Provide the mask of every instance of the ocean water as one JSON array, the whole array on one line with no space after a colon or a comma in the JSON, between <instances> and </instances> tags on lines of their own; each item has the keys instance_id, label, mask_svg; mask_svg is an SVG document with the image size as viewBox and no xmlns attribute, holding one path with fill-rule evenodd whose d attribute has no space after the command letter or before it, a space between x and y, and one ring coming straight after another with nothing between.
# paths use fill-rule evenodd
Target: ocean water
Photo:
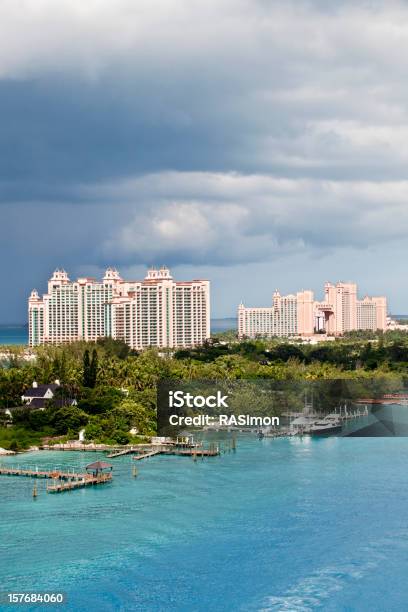
<instances>
[{"instance_id":1,"label":"ocean water","mask_svg":"<svg viewBox=\"0 0 408 612\"><path fill-rule=\"evenodd\" d=\"M408 438L263 439L243 434L238 439L237 452L195 462L188 458L159 456L137 463L139 477L132 478L130 457L114 458L114 479L111 484L57 495L46 494L39 480L39 498L32 500L32 479L0 476L0 590L32 590L65 591L68 597L64 610L140 611L310 611L400 611L408 608L408 469ZM45 466L81 467L97 458L99 454L42 452L1 459L3 463Z\"/></svg>"},{"instance_id":2,"label":"ocean water","mask_svg":"<svg viewBox=\"0 0 408 612\"><path fill-rule=\"evenodd\" d=\"M223 332L233 330L237 330L238 325L237 322L237 318L231 318L211 319L211 333Z\"/></svg>"},{"instance_id":3,"label":"ocean water","mask_svg":"<svg viewBox=\"0 0 408 612\"><path fill-rule=\"evenodd\" d=\"M28 344L28 327L24 325L0 325L0 345L13 345Z\"/></svg>"}]
</instances>

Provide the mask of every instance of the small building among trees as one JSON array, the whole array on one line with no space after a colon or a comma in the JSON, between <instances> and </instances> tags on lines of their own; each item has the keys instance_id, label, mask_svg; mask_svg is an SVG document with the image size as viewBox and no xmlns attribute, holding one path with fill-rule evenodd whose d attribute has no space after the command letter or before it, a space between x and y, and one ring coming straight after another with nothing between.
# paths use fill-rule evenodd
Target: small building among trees
<instances>
[{"instance_id":1,"label":"small building among trees","mask_svg":"<svg viewBox=\"0 0 408 612\"><path fill-rule=\"evenodd\" d=\"M76 398L66 397L64 394L64 390L58 378L54 383L44 384L39 384L35 381L33 382L31 387L24 392L21 398L25 408L44 410L49 406L51 401L55 407L73 406L77 404Z\"/></svg>"}]
</instances>

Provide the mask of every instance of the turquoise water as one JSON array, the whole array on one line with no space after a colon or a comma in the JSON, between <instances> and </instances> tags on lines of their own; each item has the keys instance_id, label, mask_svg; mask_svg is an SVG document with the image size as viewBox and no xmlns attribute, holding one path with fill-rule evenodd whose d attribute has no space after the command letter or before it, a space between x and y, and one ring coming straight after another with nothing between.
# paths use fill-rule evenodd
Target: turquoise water
<instances>
[{"instance_id":1,"label":"turquoise water","mask_svg":"<svg viewBox=\"0 0 408 612\"><path fill-rule=\"evenodd\" d=\"M408 523L408 438L350 438L258 440L243 434L238 440L237 452L202 461L179 457L157 457L138 462L139 478L132 478L130 457L114 459L114 481L109 485L57 495L46 495L39 480L40 496L32 500L32 479L0 476L0 590L56 590L68 593L67 610L150 610L154 611L309 610L402 610L408 607ZM43 452L2 459L2 463L80 468L100 455L92 453L51 453Z\"/></svg>"},{"instance_id":2,"label":"turquoise water","mask_svg":"<svg viewBox=\"0 0 408 612\"><path fill-rule=\"evenodd\" d=\"M23 325L0 325L0 345L11 345L28 344L28 328Z\"/></svg>"}]
</instances>

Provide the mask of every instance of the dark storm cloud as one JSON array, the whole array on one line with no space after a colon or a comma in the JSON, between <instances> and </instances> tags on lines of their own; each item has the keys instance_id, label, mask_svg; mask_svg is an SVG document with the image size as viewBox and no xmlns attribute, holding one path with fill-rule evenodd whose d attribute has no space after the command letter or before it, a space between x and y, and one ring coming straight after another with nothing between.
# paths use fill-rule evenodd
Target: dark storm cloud
<instances>
[{"instance_id":1,"label":"dark storm cloud","mask_svg":"<svg viewBox=\"0 0 408 612\"><path fill-rule=\"evenodd\" d=\"M0 267L8 273L10 294L18 297L0 315L9 318L27 291L57 265L69 266L73 274L87 266L98 271L109 263L132 267L156 262L179 266L236 266L291 257L296 252L307 258L331 256L341 249L342 261L354 260L356 252L383 246L376 265L382 266L392 245L402 242L408 229L406 168L408 160L407 93L405 59L408 49L408 8L405 2L359 2L212 0L205 2L178 0L116 0L43 2L5 0L0 6Z\"/></svg>"},{"instance_id":2,"label":"dark storm cloud","mask_svg":"<svg viewBox=\"0 0 408 612\"><path fill-rule=\"evenodd\" d=\"M353 141L353 128L371 130L385 125L399 129L405 106L405 86L380 88L378 79L385 66L391 79L404 71L392 64L399 44L397 19L403 9L379 12L337 2L335 13L324 10L322 3L237 3L220 2L203 9L194 3L189 10L185 2L174 2L173 20L155 19L155 9L163 9L163 2L152 3L145 13L133 13L128 2L95 2L85 21L75 3L62 3L61 19L34 19L16 59L3 47L3 60L0 64L0 111L3 122L0 138L1 163L0 176L4 184L3 199L24 197L28 191L32 196L65 198L68 190L76 194L77 183L167 169L254 172L288 176L310 176L330 178L372 177L395 178L402 172L402 160L390 153ZM379 37L387 32L386 15L391 19L391 48L375 50ZM3 8L4 30L9 19L17 29L23 27ZM130 16L123 42L121 31L114 28ZM53 26L61 36L48 37ZM12 3L5 3L13 15Z\"/></svg>"}]
</instances>

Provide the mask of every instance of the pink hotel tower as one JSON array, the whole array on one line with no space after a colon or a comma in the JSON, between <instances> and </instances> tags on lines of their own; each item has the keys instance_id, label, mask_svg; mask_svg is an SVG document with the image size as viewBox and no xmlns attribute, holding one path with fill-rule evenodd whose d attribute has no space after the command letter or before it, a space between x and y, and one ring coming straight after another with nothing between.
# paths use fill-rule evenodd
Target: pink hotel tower
<instances>
[{"instance_id":1,"label":"pink hotel tower","mask_svg":"<svg viewBox=\"0 0 408 612\"><path fill-rule=\"evenodd\" d=\"M277 290L273 295L273 306L257 308L246 307L241 303L238 309L238 334L241 338L245 337L252 338L262 336L266 337L279 336L311 336L316 332L325 331L328 335L339 336L348 331L357 330L385 330L387 326L387 304L386 297L364 297L361 301L357 296L357 285L353 283L346 283L340 282L335 285L328 282L324 286L325 296L322 302L315 301L313 291L307 290L282 297Z\"/></svg>"},{"instance_id":2,"label":"pink hotel tower","mask_svg":"<svg viewBox=\"0 0 408 612\"><path fill-rule=\"evenodd\" d=\"M36 290L32 291L28 301L29 331L29 346L67 343L81 340L93 341L106 336L122 340L135 350L153 346L161 348L189 347L203 344L210 336L210 285L208 280L174 281L167 267L149 270L144 280L134 281L124 281L116 270L108 267L101 281L86 277L71 282L65 270L56 270L48 283L48 292L41 298Z\"/></svg>"}]
</instances>

